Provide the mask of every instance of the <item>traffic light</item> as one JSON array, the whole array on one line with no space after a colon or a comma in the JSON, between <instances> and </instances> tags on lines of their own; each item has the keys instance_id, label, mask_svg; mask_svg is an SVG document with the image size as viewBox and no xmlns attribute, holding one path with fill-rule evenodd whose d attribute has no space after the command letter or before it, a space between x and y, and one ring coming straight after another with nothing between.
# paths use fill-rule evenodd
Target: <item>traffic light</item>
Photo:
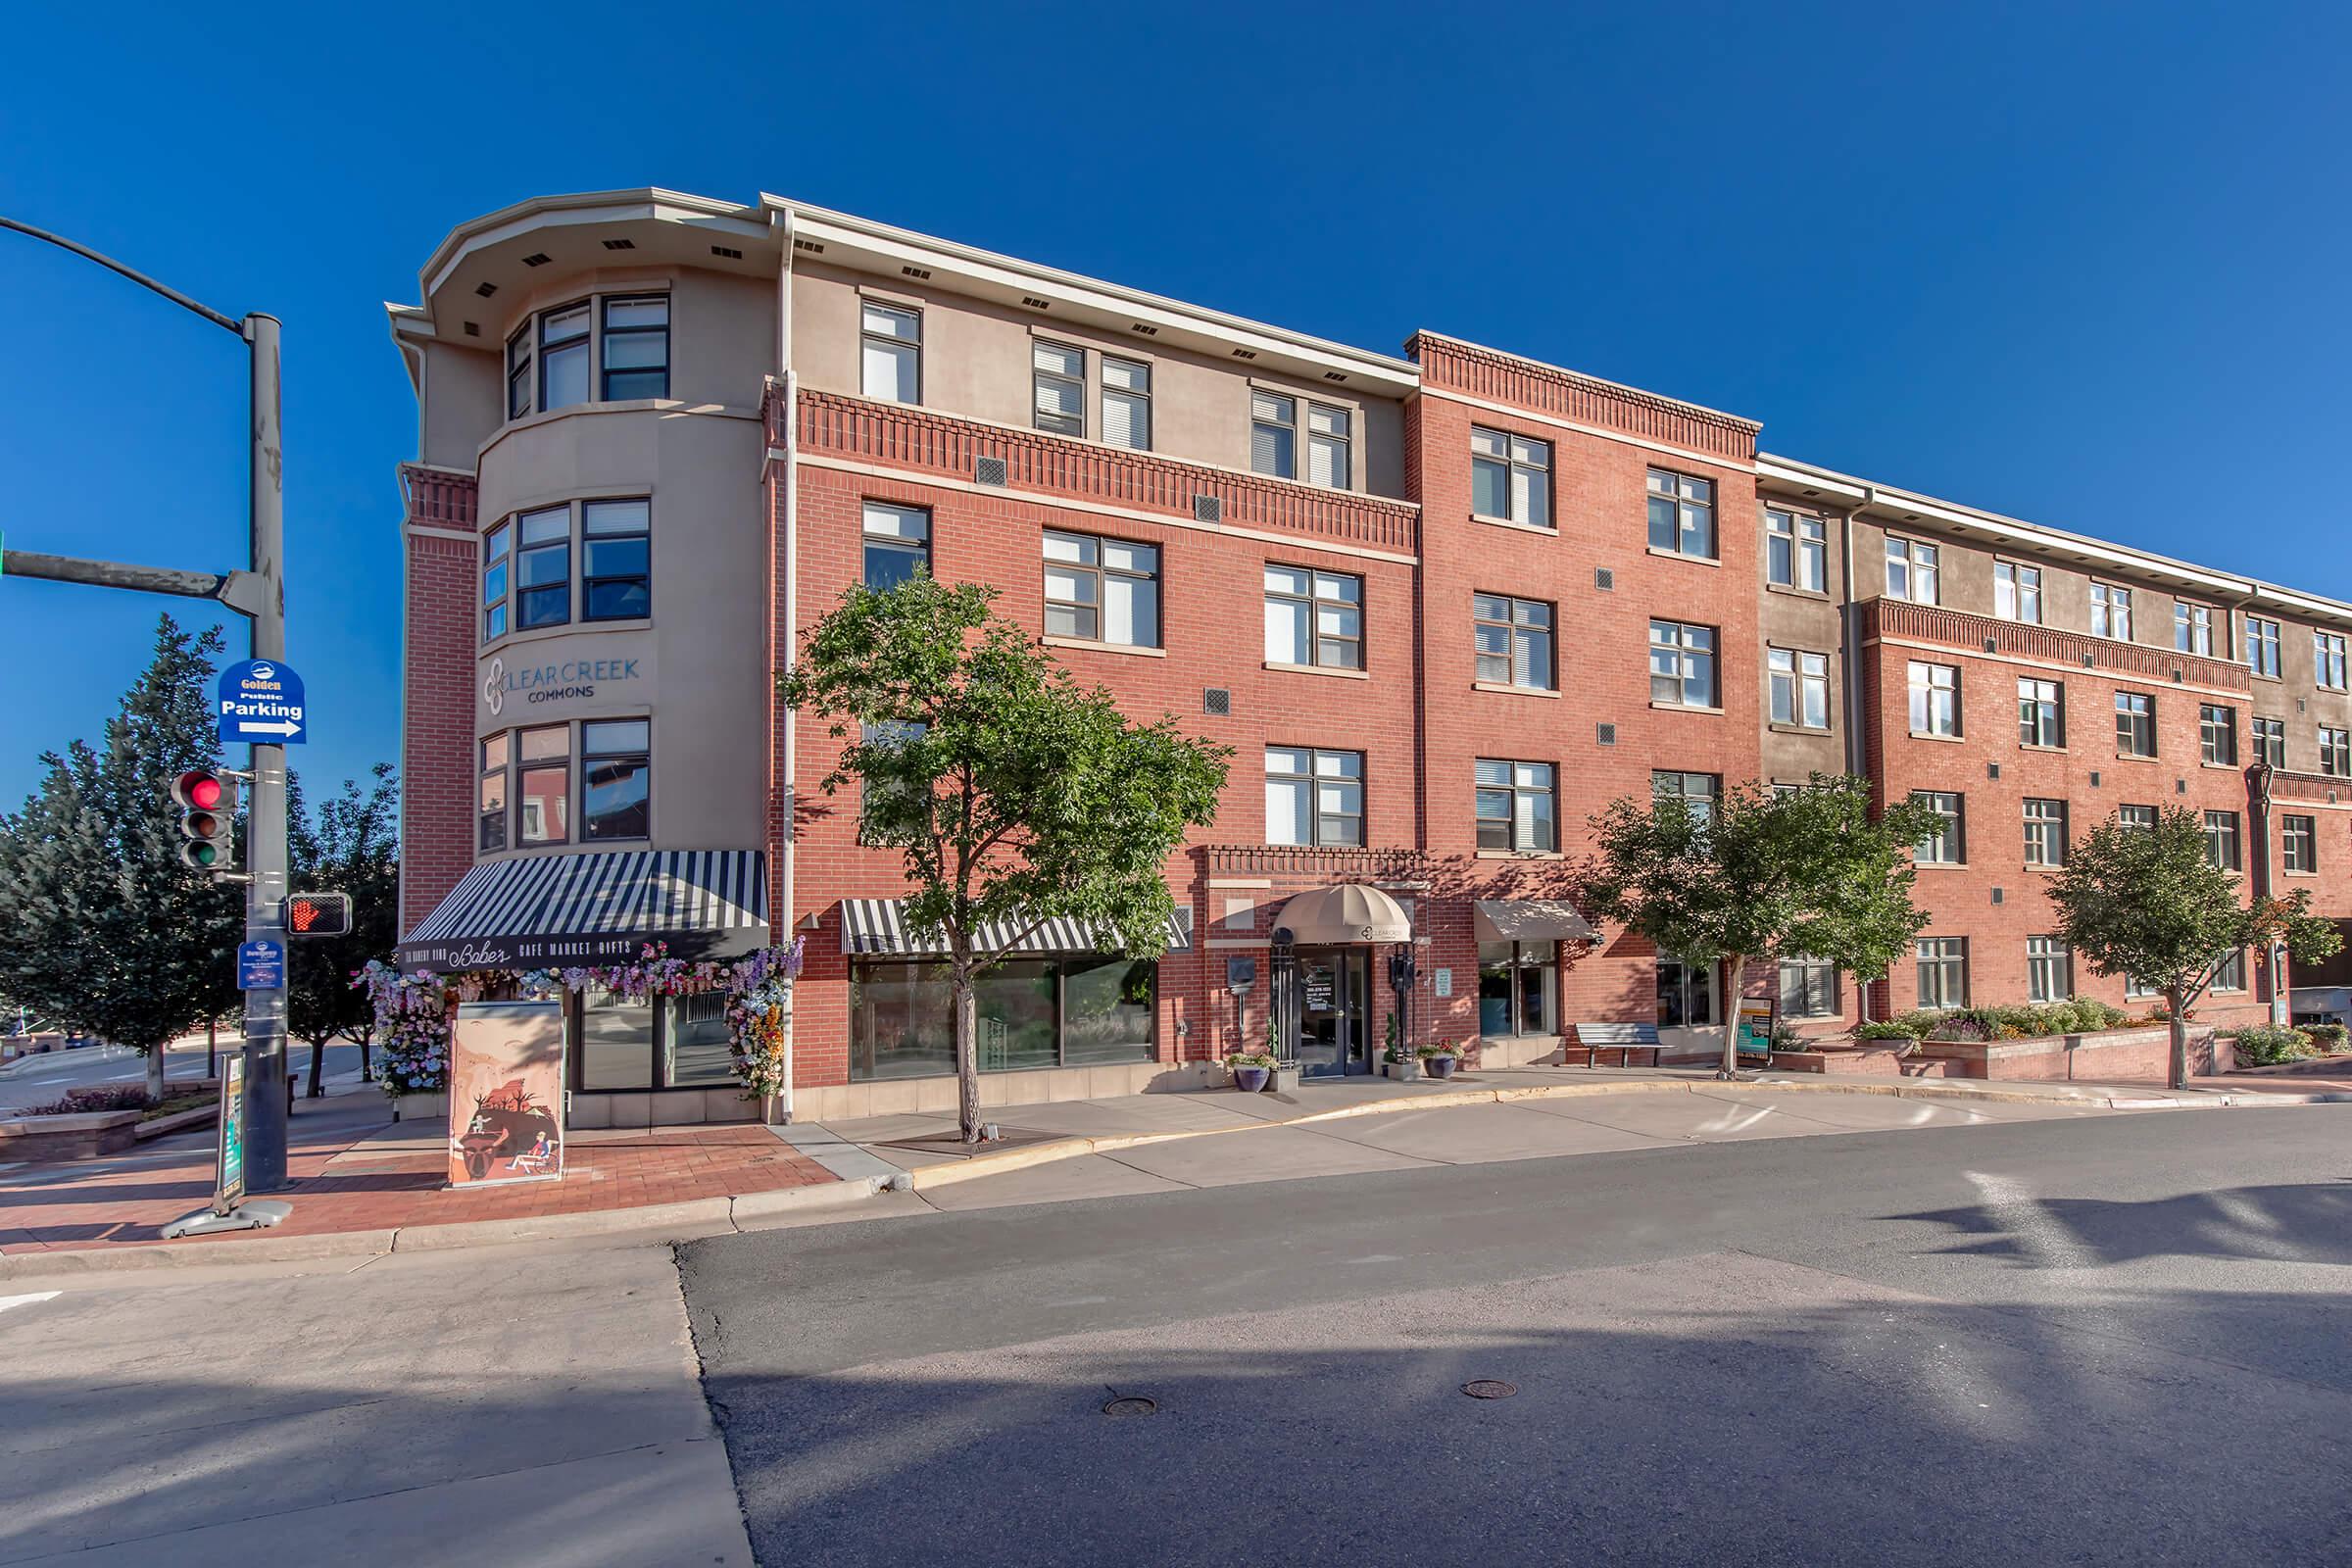
<instances>
[{"instance_id":1,"label":"traffic light","mask_svg":"<svg viewBox=\"0 0 2352 1568\"><path fill-rule=\"evenodd\" d=\"M179 829L183 838L180 853L183 863L198 870L218 872L228 870L233 851L233 824L236 803L236 787L232 776L221 770L196 769L180 773L172 789L172 800L180 808Z\"/></svg>"},{"instance_id":2,"label":"traffic light","mask_svg":"<svg viewBox=\"0 0 2352 1568\"><path fill-rule=\"evenodd\" d=\"M352 914L349 894L336 892L290 895L285 904L285 923L288 934L294 937L331 937L348 935L352 928Z\"/></svg>"}]
</instances>

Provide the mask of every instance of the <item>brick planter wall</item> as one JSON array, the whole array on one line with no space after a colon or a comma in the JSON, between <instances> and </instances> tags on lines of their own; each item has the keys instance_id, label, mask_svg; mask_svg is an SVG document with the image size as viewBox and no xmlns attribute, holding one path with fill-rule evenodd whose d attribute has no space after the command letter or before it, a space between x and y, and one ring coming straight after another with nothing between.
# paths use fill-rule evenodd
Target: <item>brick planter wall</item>
<instances>
[{"instance_id":1,"label":"brick planter wall","mask_svg":"<svg viewBox=\"0 0 2352 1568\"><path fill-rule=\"evenodd\" d=\"M1923 1041L1915 1057L1943 1062L1945 1076L1992 1080L2166 1082L2169 1074L2170 1037L2166 1026L2124 1029L2093 1034L1988 1043ZM2214 1073L2215 1036L2212 1027L2192 1025L2189 1032L2189 1072L2200 1075Z\"/></svg>"}]
</instances>

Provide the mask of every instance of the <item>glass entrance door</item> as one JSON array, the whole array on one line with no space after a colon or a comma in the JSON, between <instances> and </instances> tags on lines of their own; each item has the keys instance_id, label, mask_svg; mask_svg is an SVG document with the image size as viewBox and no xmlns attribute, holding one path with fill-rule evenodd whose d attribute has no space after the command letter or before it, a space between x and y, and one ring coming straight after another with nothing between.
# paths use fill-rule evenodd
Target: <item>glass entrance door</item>
<instances>
[{"instance_id":1,"label":"glass entrance door","mask_svg":"<svg viewBox=\"0 0 2352 1568\"><path fill-rule=\"evenodd\" d=\"M1302 1078L1338 1076L1370 1071L1368 1028L1369 950L1364 948L1300 949L1298 956L1300 1022L1298 1056Z\"/></svg>"}]
</instances>

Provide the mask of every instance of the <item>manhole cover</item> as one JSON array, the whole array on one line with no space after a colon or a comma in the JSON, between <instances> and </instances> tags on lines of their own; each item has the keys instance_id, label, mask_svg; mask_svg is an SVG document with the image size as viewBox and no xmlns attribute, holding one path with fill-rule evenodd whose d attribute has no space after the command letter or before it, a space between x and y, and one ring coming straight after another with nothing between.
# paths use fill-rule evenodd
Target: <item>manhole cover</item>
<instances>
[{"instance_id":1,"label":"manhole cover","mask_svg":"<svg viewBox=\"0 0 2352 1568\"><path fill-rule=\"evenodd\" d=\"M1104 1414L1115 1417L1144 1416L1155 1413L1158 1407L1154 1399L1139 1396L1115 1396L1102 1407Z\"/></svg>"},{"instance_id":2,"label":"manhole cover","mask_svg":"<svg viewBox=\"0 0 2352 1568\"><path fill-rule=\"evenodd\" d=\"M1489 1399L1497 1399L1511 1396L1517 1393L1515 1385L1505 1381L1481 1379L1464 1384L1461 1389L1462 1393L1474 1398Z\"/></svg>"}]
</instances>

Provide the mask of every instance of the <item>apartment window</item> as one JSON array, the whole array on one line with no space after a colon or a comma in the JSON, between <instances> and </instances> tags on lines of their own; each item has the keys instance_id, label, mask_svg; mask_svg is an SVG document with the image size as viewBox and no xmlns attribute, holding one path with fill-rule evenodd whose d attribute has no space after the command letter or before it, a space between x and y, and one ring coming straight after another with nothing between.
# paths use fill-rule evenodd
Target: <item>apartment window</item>
<instances>
[{"instance_id":1,"label":"apartment window","mask_svg":"<svg viewBox=\"0 0 2352 1568\"><path fill-rule=\"evenodd\" d=\"M2236 761L2235 710L2228 706L2206 704L2200 706L2200 743L2203 761L2210 764L2234 765Z\"/></svg>"},{"instance_id":2,"label":"apartment window","mask_svg":"<svg viewBox=\"0 0 2352 1568\"><path fill-rule=\"evenodd\" d=\"M1960 736L1959 668L1951 665L1914 661L1908 662L1909 724L1912 734L1956 737Z\"/></svg>"},{"instance_id":3,"label":"apartment window","mask_svg":"<svg viewBox=\"0 0 2352 1568\"><path fill-rule=\"evenodd\" d=\"M1287 479L1297 477L1297 399L1254 389L1251 393L1251 467L1254 472Z\"/></svg>"},{"instance_id":4,"label":"apartment window","mask_svg":"<svg viewBox=\"0 0 2352 1568\"><path fill-rule=\"evenodd\" d=\"M1821 517L1770 509L1765 512L1767 542L1767 578L1771 584L1812 592L1826 592L1826 523Z\"/></svg>"},{"instance_id":5,"label":"apartment window","mask_svg":"<svg viewBox=\"0 0 2352 1568\"><path fill-rule=\"evenodd\" d=\"M2094 581L2090 586L2090 630L2092 635L2121 641L2132 641L2132 595L2130 589Z\"/></svg>"},{"instance_id":6,"label":"apartment window","mask_svg":"<svg viewBox=\"0 0 2352 1568\"><path fill-rule=\"evenodd\" d=\"M2049 1004L2067 1001L2073 994L2071 950L2062 939L2054 936L2033 936L2028 939L2029 977L2029 1003Z\"/></svg>"},{"instance_id":7,"label":"apartment window","mask_svg":"<svg viewBox=\"0 0 2352 1568\"><path fill-rule=\"evenodd\" d=\"M2323 725L2318 727L2320 773L2330 776L2352 776L2352 730Z\"/></svg>"},{"instance_id":8,"label":"apartment window","mask_svg":"<svg viewBox=\"0 0 2352 1568\"><path fill-rule=\"evenodd\" d=\"M2068 841L2066 802L2060 800L2028 798L2023 802L2025 863L2030 866L2059 867L2065 863Z\"/></svg>"},{"instance_id":9,"label":"apartment window","mask_svg":"<svg viewBox=\"0 0 2352 1568\"><path fill-rule=\"evenodd\" d=\"M649 617L650 613L650 502L644 499L588 501L582 504L583 565L582 614L585 621Z\"/></svg>"},{"instance_id":10,"label":"apartment window","mask_svg":"<svg viewBox=\"0 0 2352 1568\"><path fill-rule=\"evenodd\" d=\"M2117 808L2116 817L2120 826L2134 830L2153 831L2157 824L2158 814L2156 807L2127 805Z\"/></svg>"},{"instance_id":11,"label":"apartment window","mask_svg":"<svg viewBox=\"0 0 2352 1568\"><path fill-rule=\"evenodd\" d=\"M2216 992L2243 992L2247 990L2244 949L2231 952L2216 969L2209 989Z\"/></svg>"},{"instance_id":12,"label":"apartment window","mask_svg":"<svg viewBox=\"0 0 2352 1568\"><path fill-rule=\"evenodd\" d=\"M2284 870L2291 872L2315 873L2319 870L2317 845L2316 818L2310 815L2287 814L2281 817L2281 841Z\"/></svg>"},{"instance_id":13,"label":"apartment window","mask_svg":"<svg viewBox=\"0 0 2352 1568\"><path fill-rule=\"evenodd\" d=\"M921 789L905 778L877 777L862 784L857 841L863 846L880 846L903 842L907 831L923 831L932 812ZM887 720L859 723L858 743L875 751L894 750L920 740L927 732L927 723L910 720Z\"/></svg>"},{"instance_id":14,"label":"apartment window","mask_svg":"<svg viewBox=\"0 0 2352 1568\"><path fill-rule=\"evenodd\" d=\"M581 725L581 836L584 841L642 839L650 837L650 722L644 719L584 721Z\"/></svg>"},{"instance_id":15,"label":"apartment window","mask_svg":"<svg viewBox=\"0 0 2352 1568\"><path fill-rule=\"evenodd\" d=\"M540 319L538 352L541 411L548 411L582 404L589 400L591 338L591 305L586 301L545 314Z\"/></svg>"},{"instance_id":16,"label":"apartment window","mask_svg":"<svg viewBox=\"0 0 2352 1568\"><path fill-rule=\"evenodd\" d=\"M2176 651L2209 658L2212 654L2213 638L2212 611L2209 607L2181 602L2175 602L2175 627Z\"/></svg>"},{"instance_id":17,"label":"apartment window","mask_svg":"<svg viewBox=\"0 0 2352 1568\"><path fill-rule=\"evenodd\" d=\"M1045 578L1045 631L1050 635L1137 647L1160 646L1157 547L1111 539L1048 531L1044 535Z\"/></svg>"},{"instance_id":18,"label":"apartment window","mask_svg":"<svg viewBox=\"0 0 2352 1568\"><path fill-rule=\"evenodd\" d=\"M1360 752L1330 751L1270 746L1266 752L1266 791L1267 842L1276 845L1312 846L1360 846L1364 844L1363 802L1364 758Z\"/></svg>"},{"instance_id":19,"label":"apartment window","mask_svg":"<svg viewBox=\"0 0 2352 1568\"><path fill-rule=\"evenodd\" d=\"M2251 722L2252 742L2257 761L2281 769L2285 767L2285 724L2283 719L2255 717Z\"/></svg>"},{"instance_id":20,"label":"apartment window","mask_svg":"<svg viewBox=\"0 0 2352 1568\"><path fill-rule=\"evenodd\" d=\"M1658 1022L1661 1027L1709 1027L1716 1021L1713 965L1691 965L1661 955L1657 964L1657 999Z\"/></svg>"},{"instance_id":21,"label":"apartment window","mask_svg":"<svg viewBox=\"0 0 2352 1568\"><path fill-rule=\"evenodd\" d=\"M2152 982L2136 976L2127 975L2125 981L2125 995L2128 1001L2152 999L2162 995L2160 989Z\"/></svg>"},{"instance_id":22,"label":"apartment window","mask_svg":"<svg viewBox=\"0 0 2352 1568\"><path fill-rule=\"evenodd\" d=\"M1715 485L1709 480L1651 467L1647 473L1648 545L1653 550L1711 560L1717 557L1714 509Z\"/></svg>"},{"instance_id":23,"label":"apartment window","mask_svg":"<svg viewBox=\"0 0 2352 1568\"><path fill-rule=\"evenodd\" d=\"M1548 763L1480 759L1475 760L1475 780L1477 848L1521 853L1549 853L1558 849L1554 768Z\"/></svg>"},{"instance_id":24,"label":"apartment window","mask_svg":"<svg viewBox=\"0 0 2352 1568\"><path fill-rule=\"evenodd\" d=\"M1083 350L1043 341L1033 341L1033 418L1038 429L1081 437L1085 434L1085 355Z\"/></svg>"},{"instance_id":25,"label":"apartment window","mask_svg":"<svg viewBox=\"0 0 2352 1568\"><path fill-rule=\"evenodd\" d=\"M516 840L523 846L562 844L569 840L567 808L570 795L570 738L568 725L560 724L516 731Z\"/></svg>"},{"instance_id":26,"label":"apartment window","mask_svg":"<svg viewBox=\"0 0 2352 1568\"><path fill-rule=\"evenodd\" d=\"M862 582L868 589L887 593L918 572L930 568L931 514L929 510L869 501L862 506Z\"/></svg>"},{"instance_id":27,"label":"apartment window","mask_svg":"<svg viewBox=\"0 0 2352 1568\"><path fill-rule=\"evenodd\" d=\"M890 306L868 300L861 303L861 391L867 398L910 404L921 403L921 366L922 315L917 311Z\"/></svg>"},{"instance_id":28,"label":"apartment window","mask_svg":"<svg viewBox=\"0 0 2352 1568\"><path fill-rule=\"evenodd\" d=\"M2040 567L2005 561L1996 561L1994 564L1994 596L1995 613L2000 618L2021 623L2039 624L2042 620L2042 572Z\"/></svg>"},{"instance_id":29,"label":"apartment window","mask_svg":"<svg viewBox=\"0 0 2352 1568\"><path fill-rule=\"evenodd\" d=\"M1699 822L1711 822L1719 793L1719 777L1713 774L1659 770L1652 773L1653 799L1680 799L1690 815Z\"/></svg>"},{"instance_id":30,"label":"apartment window","mask_svg":"<svg viewBox=\"0 0 2352 1568\"><path fill-rule=\"evenodd\" d=\"M1308 482L1318 486L1346 491L1351 486L1351 415L1344 409L1309 403L1308 408Z\"/></svg>"},{"instance_id":31,"label":"apartment window","mask_svg":"<svg viewBox=\"0 0 2352 1568\"><path fill-rule=\"evenodd\" d=\"M504 732L483 739L479 744L477 810L478 823L477 846L483 853L504 850L508 844L508 773L511 746L510 736Z\"/></svg>"},{"instance_id":32,"label":"apartment window","mask_svg":"<svg viewBox=\"0 0 2352 1568\"><path fill-rule=\"evenodd\" d=\"M483 619L483 641L489 641L505 635L509 627L509 584L511 568L510 550L512 531L509 524L503 522L484 534L481 578Z\"/></svg>"},{"instance_id":33,"label":"apartment window","mask_svg":"<svg viewBox=\"0 0 2352 1568\"><path fill-rule=\"evenodd\" d=\"M1152 449L1152 368L1148 364L1104 356L1101 363L1102 386L1102 438L1106 444L1140 451Z\"/></svg>"},{"instance_id":34,"label":"apartment window","mask_svg":"<svg viewBox=\"0 0 2352 1568\"><path fill-rule=\"evenodd\" d=\"M1514 434L1473 426L1471 434L1473 454L1473 514L1547 529L1552 526L1550 496L1551 444Z\"/></svg>"},{"instance_id":35,"label":"apartment window","mask_svg":"<svg viewBox=\"0 0 2352 1568\"><path fill-rule=\"evenodd\" d=\"M2118 691L2115 696L2117 746L2119 756L2152 758L2156 756L2154 698L2144 694Z\"/></svg>"},{"instance_id":36,"label":"apartment window","mask_svg":"<svg viewBox=\"0 0 2352 1568\"><path fill-rule=\"evenodd\" d=\"M2207 809L2204 813L2204 826L2209 858L2214 865L2231 872L2240 869L2238 812Z\"/></svg>"},{"instance_id":37,"label":"apartment window","mask_svg":"<svg viewBox=\"0 0 2352 1568\"><path fill-rule=\"evenodd\" d=\"M2277 678L2280 672L2280 625L2276 619L2254 616L2248 616L2245 623L2246 658L2249 668L2256 674Z\"/></svg>"},{"instance_id":38,"label":"apartment window","mask_svg":"<svg viewBox=\"0 0 2352 1568\"><path fill-rule=\"evenodd\" d=\"M1828 728L1829 688L1826 654L1768 648L1768 674L1772 722L1815 729Z\"/></svg>"},{"instance_id":39,"label":"apartment window","mask_svg":"<svg viewBox=\"0 0 2352 1568\"><path fill-rule=\"evenodd\" d=\"M1916 862L1936 864L1965 864L1964 798L1960 793L1913 791L1909 799L1926 806L1942 820L1913 849Z\"/></svg>"},{"instance_id":40,"label":"apartment window","mask_svg":"<svg viewBox=\"0 0 2352 1568\"><path fill-rule=\"evenodd\" d=\"M533 331L531 323L527 322L509 339L507 347L507 395L509 419L519 418L533 412Z\"/></svg>"},{"instance_id":41,"label":"apartment window","mask_svg":"<svg viewBox=\"0 0 2352 1568\"><path fill-rule=\"evenodd\" d=\"M2326 689L2343 690L2347 687L2346 637L2340 634L2314 631L2316 685Z\"/></svg>"},{"instance_id":42,"label":"apartment window","mask_svg":"<svg viewBox=\"0 0 2352 1568\"><path fill-rule=\"evenodd\" d=\"M1793 957L1781 960L1778 967L1778 978L1781 1015L1786 1018L1817 1018L1838 1016L1840 1010L1838 970L1834 962L1810 957Z\"/></svg>"},{"instance_id":43,"label":"apartment window","mask_svg":"<svg viewBox=\"0 0 2352 1568\"><path fill-rule=\"evenodd\" d=\"M564 624L571 618L570 551L570 507L563 506L522 514L516 518L517 544L515 574L514 625L519 629Z\"/></svg>"},{"instance_id":44,"label":"apartment window","mask_svg":"<svg viewBox=\"0 0 2352 1568\"><path fill-rule=\"evenodd\" d=\"M2021 745L2057 749L2064 747L2064 688L2062 682L2021 677L2018 683Z\"/></svg>"},{"instance_id":45,"label":"apartment window","mask_svg":"<svg viewBox=\"0 0 2352 1568\"><path fill-rule=\"evenodd\" d=\"M1483 942L1479 943L1479 1033L1483 1036L1555 1036L1557 943Z\"/></svg>"},{"instance_id":46,"label":"apartment window","mask_svg":"<svg viewBox=\"0 0 2352 1568\"><path fill-rule=\"evenodd\" d=\"M1361 577L1270 564L1264 568L1265 658L1271 663L1349 669L1363 668Z\"/></svg>"},{"instance_id":47,"label":"apartment window","mask_svg":"<svg viewBox=\"0 0 2352 1568\"><path fill-rule=\"evenodd\" d=\"M1715 650L1716 632L1710 627L1657 620L1650 621L1649 668L1652 703L1710 710L1719 706Z\"/></svg>"},{"instance_id":48,"label":"apartment window","mask_svg":"<svg viewBox=\"0 0 2352 1568\"><path fill-rule=\"evenodd\" d=\"M609 298L603 301L602 396L605 401L665 398L668 394L669 301L665 295Z\"/></svg>"},{"instance_id":49,"label":"apartment window","mask_svg":"<svg viewBox=\"0 0 2352 1568\"><path fill-rule=\"evenodd\" d=\"M1886 597L1925 605L1936 605L1939 592L1939 548L1933 544L1888 537L1886 541Z\"/></svg>"},{"instance_id":50,"label":"apartment window","mask_svg":"<svg viewBox=\"0 0 2352 1568\"><path fill-rule=\"evenodd\" d=\"M1928 938L1919 940L1917 949L1918 1005L1923 1008L1942 1009L1963 1007L1968 1004L1968 975L1966 938Z\"/></svg>"},{"instance_id":51,"label":"apartment window","mask_svg":"<svg viewBox=\"0 0 2352 1568\"><path fill-rule=\"evenodd\" d=\"M1537 690L1555 690L1554 662L1553 609L1546 603L1474 592L1473 605L1476 678L1481 681Z\"/></svg>"}]
</instances>

